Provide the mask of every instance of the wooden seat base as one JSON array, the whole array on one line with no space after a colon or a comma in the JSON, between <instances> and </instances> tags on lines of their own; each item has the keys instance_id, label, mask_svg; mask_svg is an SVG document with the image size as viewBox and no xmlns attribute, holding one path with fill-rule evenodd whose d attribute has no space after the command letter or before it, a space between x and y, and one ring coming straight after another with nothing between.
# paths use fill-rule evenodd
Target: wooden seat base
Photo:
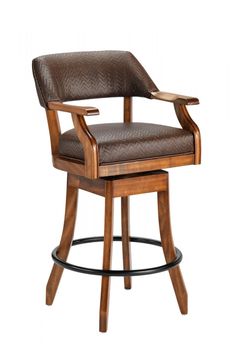
<instances>
[{"instance_id":1,"label":"wooden seat base","mask_svg":"<svg viewBox=\"0 0 236 356\"><path fill-rule=\"evenodd\" d=\"M103 259L103 271L111 271L111 262L113 235L113 203L114 197L121 197L122 235L123 265L125 271L130 271L130 273L124 274L124 285L126 289L131 289L131 277L132 273L131 266L130 241L129 230L129 195L153 192L158 192L158 211L161 242L167 265L171 265L174 261L178 260L178 251L174 247L171 230L169 204L168 173L164 171L156 171L136 174L119 176L96 179L89 179L84 177L68 174L66 204L64 226L60 244L56 251L56 255L60 261L66 261L72 243L76 216L77 201L78 189L82 189L105 197L105 217L104 236ZM187 314L187 293L179 266L177 264L170 269L169 272L179 306L180 310L182 314ZM100 332L106 332L107 328L109 299L110 277L112 274L104 273L102 277L100 308ZM46 302L49 306L52 304L58 287L63 270L63 264L59 265L55 262L47 285L46 294Z\"/></svg>"}]
</instances>

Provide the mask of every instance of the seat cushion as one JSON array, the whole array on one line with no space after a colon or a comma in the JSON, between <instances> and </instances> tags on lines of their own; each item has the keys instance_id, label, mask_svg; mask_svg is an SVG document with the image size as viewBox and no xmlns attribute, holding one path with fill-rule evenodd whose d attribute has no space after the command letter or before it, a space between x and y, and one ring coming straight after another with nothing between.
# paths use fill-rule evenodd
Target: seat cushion
<instances>
[{"instance_id":1,"label":"seat cushion","mask_svg":"<svg viewBox=\"0 0 236 356\"><path fill-rule=\"evenodd\" d=\"M89 125L89 130L95 138L98 144L99 154L99 164L105 164L150 159L173 155L190 154L194 152L194 140L192 134L185 130L161 125L146 123L139 123L115 123L107 124ZM59 147L59 154L63 156L84 161L84 157L82 145L79 140L74 129L62 133L60 138Z\"/></svg>"}]
</instances>

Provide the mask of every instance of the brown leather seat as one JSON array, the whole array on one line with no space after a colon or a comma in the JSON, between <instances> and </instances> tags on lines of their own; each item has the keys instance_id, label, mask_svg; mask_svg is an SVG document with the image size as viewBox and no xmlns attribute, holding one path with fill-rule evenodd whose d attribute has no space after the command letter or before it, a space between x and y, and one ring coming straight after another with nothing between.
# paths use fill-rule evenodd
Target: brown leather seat
<instances>
[{"instance_id":1,"label":"brown leather seat","mask_svg":"<svg viewBox=\"0 0 236 356\"><path fill-rule=\"evenodd\" d=\"M118 123L91 125L88 126L90 131L98 143L99 159L100 164L149 159L150 158L158 158L164 156L183 154L192 154L194 151L194 141L193 134L185 130L161 125L146 123L139 123ZM74 128L62 134L59 143L59 154L66 157L76 159L80 161L84 161L84 155L82 145L79 140Z\"/></svg>"}]
</instances>

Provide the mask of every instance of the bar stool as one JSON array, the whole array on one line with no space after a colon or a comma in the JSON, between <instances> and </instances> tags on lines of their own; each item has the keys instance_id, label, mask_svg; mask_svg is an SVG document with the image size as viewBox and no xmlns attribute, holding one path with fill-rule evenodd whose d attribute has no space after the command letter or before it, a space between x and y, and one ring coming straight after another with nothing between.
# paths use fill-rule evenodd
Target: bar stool
<instances>
[{"instance_id":1,"label":"bar stool","mask_svg":"<svg viewBox=\"0 0 236 356\"><path fill-rule=\"evenodd\" d=\"M107 332L110 276L123 276L125 289L131 289L131 276L150 274L168 270L173 286L181 313L187 315L187 293L179 265L182 259L181 251L174 246L171 231L169 204L168 173L162 169L193 164L200 164L201 154L200 131L188 113L186 106L200 103L197 98L163 92L159 91L143 67L129 51L92 51L44 55L33 60L33 73L40 104L45 108L50 135L53 167L67 172L67 190L64 225L60 244L51 252L54 263L46 288L46 304L52 305L64 268L81 273L102 275L100 310L100 332ZM129 195L158 192L158 211L161 241L140 237L130 237L129 232ZM78 188L105 197L105 219L104 236L84 238L73 240L77 203ZM181 128L143 122L132 122L132 100L134 96L172 102ZM98 109L90 106L78 106L62 103L68 101L109 97L124 97L124 115L122 123L88 125L84 117L99 114ZM103 240L103 264L102 269L87 268L75 265L67 261L70 247L78 244L93 243ZM166 265L133 270L131 266L130 249L130 242L149 244L162 247L166 261ZM113 236L113 197L121 197L122 236ZM123 270L111 270L112 241L121 241L123 254ZM74 128L61 134L58 111L70 113Z\"/></svg>"}]
</instances>

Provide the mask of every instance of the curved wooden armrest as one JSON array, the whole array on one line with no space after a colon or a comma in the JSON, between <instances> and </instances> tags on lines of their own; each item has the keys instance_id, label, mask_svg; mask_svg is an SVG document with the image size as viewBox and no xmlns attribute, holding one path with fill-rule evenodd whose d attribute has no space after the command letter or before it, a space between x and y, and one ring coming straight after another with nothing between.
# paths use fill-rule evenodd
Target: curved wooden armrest
<instances>
[{"instance_id":1,"label":"curved wooden armrest","mask_svg":"<svg viewBox=\"0 0 236 356\"><path fill-rule=\"evenodd\" d=\"M83 146L84 154L85 176L91 179L95 179L98 178L98 167L99 163L98 152L98 146L97 142L95 138L90 131L87 125L83 115L80 115L76 113L72 113L72 118L75 130L78 137Z\"/></svg>"},{"instance_id":2,"label":"curved wooden armrest","mask_svg":"<svg viewBox=\"0 0 236 356\"><path fill-rule=\"evenodd\" d=\"M190 116L188 111L185 105L174 103L175 112L179 122L182 128L192 133L194 137L194 143L195 151L194 149L195 159L195 164L200 164L201 162L201 138L200 131L197 125L192 119Z\"/></svg>"},{"instance_id":3,"label":"curved wooden armrest","mask_svg":"<svg viewBox=\"0 0 236 356\"><path fill-rule=\"evenodd\" d=\"M159 91L155 92L151 92L151 99L156 99L164 101L171 102L175 104L194 105L199 104L199 99L193 97L176 94Z\"/></svg>"},{"instance_id":4,"label":"curved wooden armrest","mask_svg":"<svg viewBox=\"0 0 236 356\"><path fill-rule=\"evenodd\" d=\"M94 107L84 106L84 107L73 105L66 104L59 102L49 102L48 104L48 108L51 110L61 111L80 115L85 116L99 115L99 111L98 109Z\"/></svg>"},{"instance_id":5,"label":"curved wooden armrest","mask_svg":"<svg viewBox=\"0 0 236 356\"><path fill-rule=\"evenodd\" d=\"M84 158L85 176L91 179L95 179L98 178L98 145L95 139L91 133L86 123L84 116L98 115L100 111L96 108L87 106L83 107L65 104L60 102L49 102L48 105L49 110L46 110L47 114L51 140L52 153L55 157L58 153L59 142L60 136L60 126L57 111L61 111L70 113L72 117L73 122L76 133L79 139L82 144L84 152Z\"/></svg>"}]
</instances>

